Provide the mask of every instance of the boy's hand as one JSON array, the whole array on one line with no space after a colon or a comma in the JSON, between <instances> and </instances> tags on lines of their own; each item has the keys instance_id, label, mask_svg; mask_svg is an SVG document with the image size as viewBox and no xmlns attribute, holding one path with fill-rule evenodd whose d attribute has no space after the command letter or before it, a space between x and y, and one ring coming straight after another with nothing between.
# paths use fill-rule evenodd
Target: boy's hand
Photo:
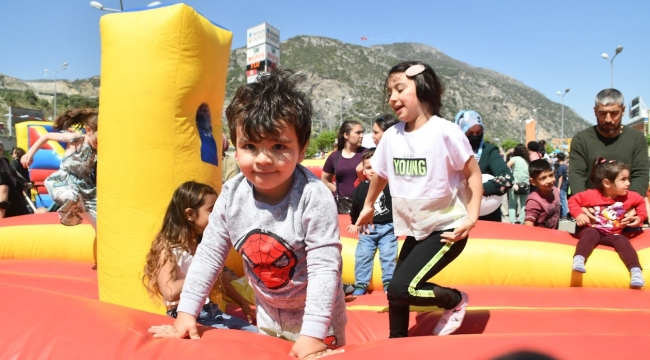
<instances>
[{"instance_id":1,"label":"boy's hand","mask_svg":"<svg viewBox=\"0 0 650 360\"><path fill-rule=\"evenodd\" d=\"M334 350L330 349L326 349L326 350L311 354L304 358L303 360L312 360L327 356L338 354L344 352L344 349L336 349Z\"/></svg>"},{"instance_id":2,"label":"boy's hand","mask_svg":"<svg viewBox=\"0 0 650 360\"><path fill-rule=\"evenodd\" d=\"M374 229L373 221L374 211L374 207L370 206L365 206L360 213L355 225L358 227L357 231L360 232L370 233L370 228Z\"/></svg>"},{"instance_id":3,"label":"boy's hand","mask_svg":"<svg viewBox=\"0 0 650 360\"><path fill-rule=\"evenodd\" d=\"M358 232L358 227L356 225L352 224L351 224L347 226L347 231L352 234L357 234Z\"/></svg>"},{"instance_id":4,"label":"boy's hand","mask_svg":"<svg viewBox=\"0 0 650 360\"><path fill-rule=\"evenodd\" d=\"M152 326L148 331L153 334L153 338L184 338L189 334L190 339L199 339L200 337L197 327L196 318L188 313L178 312L177 317L173 325Z\"/></svg>"},{"instance_id":5,"label":"boy's hand","mask_svg":"<svg viewBox=\"0 0 650 360\"><path fill-rule=\"evenodd\" d=\"M577 217L575 218L577 227L578 226L587 226L591 224L591 220L590 219L585 213L581 214Z\"/></svg>"},{"instance_id":6,"label":"boy's hand","mask_svg":"<svg viewBox=\"0 0 650 360\"><path fill-rule=\"evenodd\" d=\"M316 355L325 351L327 347L325 343L324 343L319 339L304 335L300 335L294 344L289 354L290 356L295 357L299 359L304 359L311 355L317 356Z\"/></svg>"},{"instance_id":7,"label":"boy's hand","mask_svg":"<svg viewBox=\"0 0 650 360\"><path fill-rule=\"evenodd\" d=\"M453 242L463 239L468 237L470 230L474 227L475 223L471 219L467 218L452 232L444 232L440 235L443 239L440 241L444 243Z\"/></svg>"},{"instance_id":8,"label":"boy's hand","mask_svg":"<svg viewBox=\"0 0 650 360\"><path fill-rule=\"evenodd\" d=\"M256 324L256 312L252 310L249 304L248 303L244 303L241 307L243 312L246 316L247 320L250 324Z\"/></svg>"}]
</instances>

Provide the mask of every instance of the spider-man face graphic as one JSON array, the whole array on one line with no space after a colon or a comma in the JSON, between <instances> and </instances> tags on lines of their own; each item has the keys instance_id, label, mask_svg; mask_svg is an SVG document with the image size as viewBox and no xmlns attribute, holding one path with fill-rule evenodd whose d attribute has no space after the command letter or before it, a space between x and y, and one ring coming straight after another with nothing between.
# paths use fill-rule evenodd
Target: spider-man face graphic
<instances>
[{"instance_id":1,"label":"spider-man face graphic","mask_svg":"<svg viewBox=\"0 0 650 360\"><path fill-rule=\"evenodd\" d=\"M327 348L327 349L331 349L333 350L337 348L338 346L338 342L336 336L332 335L329 335L322 341L326 344Z\"/></svg>"},{"instance_id":2,"label":"spider-man face graphic","mask_svg":"<svg viewBox=\"0 0 650 360\"><path fill-rule=\"evenodd\" d=\"M285 241L275 234L257 229L251 231L242 238L238 243L236 248L240 254L248 264L253 272L257 275L261 282L265 284L268 289L277 289L289 283L293 276L296 264L296 256Z\"/></svg>"}]
</instances>

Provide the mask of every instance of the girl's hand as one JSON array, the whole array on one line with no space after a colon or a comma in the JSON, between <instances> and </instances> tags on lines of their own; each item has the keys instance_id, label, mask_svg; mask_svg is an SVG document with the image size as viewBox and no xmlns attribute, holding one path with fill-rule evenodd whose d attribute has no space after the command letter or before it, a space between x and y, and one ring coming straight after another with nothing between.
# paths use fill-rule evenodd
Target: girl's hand
<instances>
[{"instance_id":1,"label":"girl's hand","mask_svg":"<svg viewBox=\"0 0 650 360\"><path fill-rule=\"evenodd\" d=\"M579 216L575 218L577 227L578 226L587 226L591 224L591 220L590 219L585 213L578 215Z\"/></svg>"},{"instance_id":2,"label":"girl's hand","mask_svg":"<svg viewBox=\"0 0 650 360\"><path fill-rule=\"evenodd\" d=\"M200 337L197 327L196 318L188 313L178 312L174 325L170 325L152 326L148 331L153 334L153 338L183 338L189 335L190 339L199 339Z\"/></svg>"},{"instance_id":3,"label":"girl's hand","mask_svg":"<svg viewBox=\"0 0 650 360\"><path fill-rule=\"evenodd\" d=\"M598 221L594 214L595 214L595 209L592 207L583 207L581 208L584 215L589 219L590 223L595 223Z\"/></svg>"},{"instance_id":4,"label":"girl's hand","mask_svg":"<svg viewBox=\"0 0 650 360\"><path fill-rule=\"evenodd\" d=\"M22 156L20 161L22 165L24 168L28 168L33 162L33 158L31 154L27 153L26 154Z\"/></svg>"},{"instance_id":5,"label":"girl's hand","mask_svg":"<svg viewBox=\"0 0 650 360\"><path fill-rule=\"evenodd\" d=\"M620 221L620 225L624 227L628 226L631 227L638 227L640 223L640 219L636 214L636 209L632 208L626 212L624 216Z\"/></svg>"},{"instance_id":6,"label":"girl's hand","mask_svg":"<svg viewBox=\"0 0 650 360\"><path fill-rule=\"evenodd\" d=\"M358 228L355 224L351 224L347 226L347 231L352 234L357 234L358 232Z\"/></svg>"},{"instance_id":7,"label":"girl's hand","mask_svg":"<svg viewBox=\"0 0 650 360\"><path fill-rule=\"evenodd\" d=\"M370 233L370 228L374 229L373 220L374 212L374 208L370 206L365 206L360 213L357 221L355 225L358 227L356 232L361 232Z\"/></svg>"},{"instance_id":8,"label":"girl's hand","mask_svg":"<svg viewBox=\"0 0 650 360\"><path fill-rule=\"evenodd\" d=\"M327 347L321 340L308 336L300 335L294 344L289 354L289 356L295 357L299 359L304 359L311 355L317 356L316 355L325 351Z\"/></svg>"},{"instance_id":9,"label":"girl's hand","mask_svg":"<svg viewBox=\"0 0 650 360\"><path fill-rule=\"evenodd\" d=\"M452 232L445 232L440 235L444 239L440 242L446 243L450 242L454 242L468 237L470 230L475 226L475 222L468 218L467 218Z\"/></svg>"},{"instance_id":10,"label":"girl's hand","mask_svg":"<svg viewBox=\"0 0 650 360\"><path fill-rule=\"evenodd\" d=\"M255 325L256 323L256 312L252 310L249 304L248 303L244 303L241 307L243 312L246 316L248 322L251 324Z\"/></svg>"}]
</instances>

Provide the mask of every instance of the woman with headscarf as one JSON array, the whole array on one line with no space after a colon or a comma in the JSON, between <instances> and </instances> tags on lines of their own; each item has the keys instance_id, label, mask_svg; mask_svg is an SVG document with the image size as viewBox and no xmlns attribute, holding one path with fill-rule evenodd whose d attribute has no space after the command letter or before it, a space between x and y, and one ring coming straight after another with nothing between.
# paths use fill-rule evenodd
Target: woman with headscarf
<instances>
[{"instance_id":1,"label":"woman with headscarf","mask_svg":"<svg viewBox=\"0 0 650 360\"><path fill-rule=\"evenodd\" d=\"M484 192L483 196L489 196L494 195L501 196L507 193L513 185L513 179L511 171L506 164L497 147L489 143L484 142L484 129L481 117L476 111L470 110L462 110L455 116L455 121L466 135L473 150L481 171L484 174L491 174L493 178L483 183ZM501 222L503 218L500 205L495 211L487 215L480 216L478 220L483 220Z\"/></svg>"}]
</instances>

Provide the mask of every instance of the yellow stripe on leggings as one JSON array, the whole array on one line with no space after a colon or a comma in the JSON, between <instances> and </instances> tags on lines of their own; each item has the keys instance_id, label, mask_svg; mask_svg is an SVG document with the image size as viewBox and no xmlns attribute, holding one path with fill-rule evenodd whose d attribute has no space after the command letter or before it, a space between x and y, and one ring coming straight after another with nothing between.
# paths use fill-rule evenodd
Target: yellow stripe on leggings
<instances>
[{"instance_id":1,"label":"yellow stripe on leggings","mask_svg":"<svg viewBox=\"0 0 650 360\"><path fill-rule=\"evenodd\" d=\"M435 297L434 290L416 290L416 285L421 281L424 276L442 257L451 247L453 244L453 242L448 242L441 248L429 262L419 271L411 282L408 287L408 291L410 295L418 297L431 298Z\"/></svg>"}]
</instances>

